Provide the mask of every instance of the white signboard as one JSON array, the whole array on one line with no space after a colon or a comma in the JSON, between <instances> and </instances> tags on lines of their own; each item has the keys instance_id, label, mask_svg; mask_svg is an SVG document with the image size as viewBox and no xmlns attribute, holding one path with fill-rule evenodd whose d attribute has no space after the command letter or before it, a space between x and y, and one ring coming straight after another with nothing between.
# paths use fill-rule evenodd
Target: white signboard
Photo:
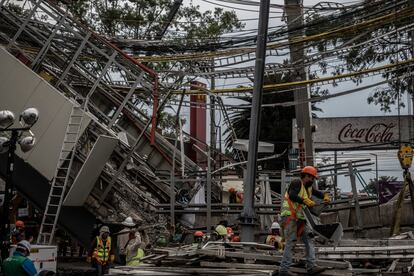
<instances>
[{"instance_id":1,"label":"white signboard","mask_svg":"<svg viewBox=\"0 0 414 276\"><path fill-rule=\"evenodd\" d=\"M316 126L316 130L313 135L314 146L315 150L356 149L354 150L376 148L397 148L399 141L405 142L409 141L410 122L412 122L412 117L408 116L374 116L370 117L348 117L326 118L316 118L312 119L312 124ZM294 119L293 124L293 147L298 149L296 123Z\"/></svg>"}]
</instances>

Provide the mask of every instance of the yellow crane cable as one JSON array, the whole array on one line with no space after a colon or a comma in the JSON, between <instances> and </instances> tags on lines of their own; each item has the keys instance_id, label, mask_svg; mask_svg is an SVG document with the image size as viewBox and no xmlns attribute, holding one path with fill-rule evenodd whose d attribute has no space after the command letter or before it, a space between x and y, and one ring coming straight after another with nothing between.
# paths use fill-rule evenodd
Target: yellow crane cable
<instances>
[{"instance_id":1,"label":"yellow crane cable","mask_svg":"<svg viewBox=\"0 0 414 276\"><path fill-rule=\"evenodd\" d=\"M337 34L343 35L344 33L353 32L359 30L363 27L375 27L393 22L396 19L400 20L414 15L414 8L406 8L399 11L371 19L360 23L321 33L309 36L294 37L285 42L271 44L267 46L267 49L278 49L292 44L296 44L313 41L320 39L332 37ZM186 54L170 56L146 56L134 57L141 62L156 62L179 61L187 61L197 59L210 59L216 57L230 56L240 54L244 54L253 53L256 49L256 47L244 47L246 48L229 49L231 50L209 52Z\"/></svg>"},{"instance_id":2,"label":"yellow crane cable","mask_svg":"<svg viewBox=\"0 0 414 276\"><path fill-rule=\"evenodd\" d=\"M348 78L371 73L381 71L403 65L409 64L414 62L414 58L408 60L395 63L362 70L355 72L337 75L336 76L316 78L315 79L298 81L266 85L263 86L263 90L266 91L278 89L282 89L294 86L301 86L318 83L320 82L331 81L339 79ZM253 87L235 87L237 88L216 89L210 90L210 93L220 94L235 93L249 93L253 92ZM201 89L202 90L186 90L184 94L191 95L202 95L206 94L206 91ZM181 94L184 92L182 90L178 90L173 92L175 94Z\"/></svg>"}]
</instances>

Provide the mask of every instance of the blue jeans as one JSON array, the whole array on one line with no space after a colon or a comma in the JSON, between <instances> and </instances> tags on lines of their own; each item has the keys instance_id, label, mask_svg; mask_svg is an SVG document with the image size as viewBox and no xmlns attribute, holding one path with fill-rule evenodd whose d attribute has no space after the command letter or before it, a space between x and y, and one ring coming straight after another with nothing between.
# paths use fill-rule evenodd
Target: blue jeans
<instances>
[{"instance_id":1,"label":"blue jeans","mask_svg":"<svg viewBox=\"0 0 414 276\"><path fill-rule=\"evenodd\" d=\"M290 220L286 226L287 216L282 219L283 234L285 239L285 246L282 261L280 267L280 272L287 272L292 263L292 252L297 242L297 227L299 223L305 223L303 222L299 222L296 220ZM313 239L309 236L309 232L306 228L301 235L300 238L303 242L305 246L306 256L306 266L308 270L312 268L316 265L314 244Z\"/></svg>"}]
</instances>

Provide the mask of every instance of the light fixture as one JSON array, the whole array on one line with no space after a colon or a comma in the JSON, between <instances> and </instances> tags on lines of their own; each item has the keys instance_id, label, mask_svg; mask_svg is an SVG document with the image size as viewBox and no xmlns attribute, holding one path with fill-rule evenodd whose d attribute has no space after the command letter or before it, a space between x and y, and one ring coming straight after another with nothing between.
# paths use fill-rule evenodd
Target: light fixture
<instances>
[{"instance_id":1,"label":"light fixture","mask_svg":"<svg viewBox=\"0 0 414 276\"><path fill-rule=\"evenodd\" d=\"M3 110L1 111L0 112L0 128L6 128L12 125L14 121L15 117L13 112L9 110Z\"/></svg>"},{"instance_id":2,"label":"light fixture","mask_svg":"<svg viewBox=\"0 0 414 276\"><path fill-rule=\"evenodd\" d=\"M35 145L35 137L31 136L27 136L22 138L21 137L18 142L23 153L25 153L31 150Z\"/></svg>"},{"instance_id":3,"label":"light fixture","mask_svg":"<svg viewBox=\"0 0 414 276\"><path fill-rule=\"evenodd\" d=\"M35 108L28 108L22 112L20 116L20 123L23 120L24 125L29 126L30 126L34 125L37 121L39 117L39 111Z\"/></svg>"},{"instance_id":4,"label":"light fixture","mask_svg":"<svg viewBox=\"0 0 414 276\"><path fill-rule=\"evenodd\" d=\"M0 137L0 154L5 153L8 151L9 143L9 139L5 137Z\"/></svg>"}]
</instances>

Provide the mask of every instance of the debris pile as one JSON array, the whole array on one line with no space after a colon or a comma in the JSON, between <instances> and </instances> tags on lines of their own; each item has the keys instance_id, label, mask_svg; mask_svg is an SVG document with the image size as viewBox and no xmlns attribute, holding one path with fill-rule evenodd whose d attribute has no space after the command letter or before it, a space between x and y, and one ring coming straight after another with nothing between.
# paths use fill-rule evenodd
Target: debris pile
<instances>
[{"instance_id":1,"label":"debris pile","mask_svg":"<svg viewBox=\"0 0 414 276\"><path fill-rule=\"evenodd\" d=\"M115 267L110 270L110 275L237 275L270 275L274 271L278 271L283 252L276 251L274 247L258 243L237 243L209 242L201 248L191 245L176 247L154 248L150 254L141 259L142 263L139 267ZM411 231L389 239L375 240L362 239L350 240L343 240L335 247L318 244L316 248L317 261L318 265L326 267L326 271L318 275L349 275L362 274L375 275L387 273L405 273L414 271L414 236ZM290 268L293 273L306 274L305 259L303 255L304 249L302 244L297 244L295 251L295 265Z\"/></svg>"}]
</instances>

